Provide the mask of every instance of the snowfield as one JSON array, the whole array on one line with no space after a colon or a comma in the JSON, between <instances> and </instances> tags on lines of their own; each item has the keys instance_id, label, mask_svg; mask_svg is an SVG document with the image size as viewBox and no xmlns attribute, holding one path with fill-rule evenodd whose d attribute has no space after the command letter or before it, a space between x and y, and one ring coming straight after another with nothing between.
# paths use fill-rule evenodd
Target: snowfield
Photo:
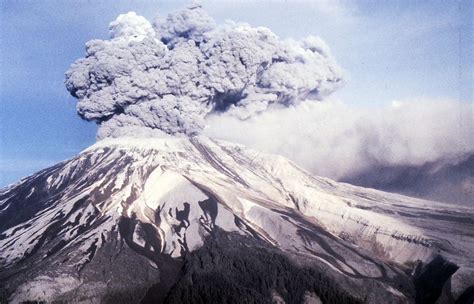
<instances>
[{"instance_id":1,"label":"snowfield","mask_svg":"<svg viewBox=\"0 0 474 304\"><path fill-rule=\"evenodd\" d=\"M0 191L0 275L1 281L19 268L32 270L28 276L9 281L9 289L15 289L10 301L17 302L32 298L50 301L56 295L70 291L80 284L80 276L72 275L90 263L104 246L125 241L130 248L147 258L152 266L159 269L163 266L153 257L160 253L177 259L202 246L206 237L216 228L260 239L288 253L317 259L341 275L356 279L372 279L382 281L393 296L403 302L404 295L390 281L399 275L399 270L389 265L393 263L409 268L419 260L427 262L437 253L460 267L451 279L452 292L456 297L474 282L474 210L362 188L311 175L283 157L262 153L234 144L201 136L192 138L162 138L144 139L122 138L102 140L70 160L44 170ZM57 277L49 277L33 270L60 258L61 262L55 269Z\"/></svg>"}]
</instances>

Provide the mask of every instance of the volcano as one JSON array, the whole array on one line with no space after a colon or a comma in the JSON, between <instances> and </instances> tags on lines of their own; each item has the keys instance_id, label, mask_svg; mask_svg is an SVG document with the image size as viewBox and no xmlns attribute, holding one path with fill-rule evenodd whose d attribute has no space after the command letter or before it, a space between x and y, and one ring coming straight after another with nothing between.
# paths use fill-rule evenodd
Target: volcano
<instances>
[{"instance_id":1,"label":"volcano","mask_svg":"<svg viewBox=\"0 0 474 304\"><path fill-rule=\"evenodd\" d=\"M190 138L175 137L142 139L122 138L101 140L75 157L34 174L0 190L0 302L18 303L32 301L45 302L146 303L434 303L468 302L474 294L474 209L444 204L358 187L311 175L281 156L266 154L232 143L197 136Z\"/></svg>"}]
</instances>

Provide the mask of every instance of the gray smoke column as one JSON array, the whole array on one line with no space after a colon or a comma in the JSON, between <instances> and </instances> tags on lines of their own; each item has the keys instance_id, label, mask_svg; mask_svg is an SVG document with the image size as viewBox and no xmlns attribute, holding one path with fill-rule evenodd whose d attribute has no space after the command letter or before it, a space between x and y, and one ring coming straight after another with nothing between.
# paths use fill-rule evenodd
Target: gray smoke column
<instances>
[{"instance_id":1,"label":"gray smoke column","mask_svg":"<svg viewBox=\"0 0 474 304\"><path fill-rule=\"evenodd\" d=\"M147 19L132 12L120 16L110 24L110 40L92 40L86 43L86 56L74 62L66 73L66 86L69 92L78 99L77 110L81 118L99 123L98 138L118 136L140 132L178 134L192 135L200 132L206 125L206 117L213 113L225 113L241 120L245 120L274 106L292 106L306 99L319 100L339 88L343 81L342 72L331 55L328 47L319 37L310 36L300 41L282 40L267 28L250 26L246 24L229 23L217 26L212 18L198 5L194 4L181 11L171 14L165 19L157 19L153 25Z\"/></svg>"}]
</instances>

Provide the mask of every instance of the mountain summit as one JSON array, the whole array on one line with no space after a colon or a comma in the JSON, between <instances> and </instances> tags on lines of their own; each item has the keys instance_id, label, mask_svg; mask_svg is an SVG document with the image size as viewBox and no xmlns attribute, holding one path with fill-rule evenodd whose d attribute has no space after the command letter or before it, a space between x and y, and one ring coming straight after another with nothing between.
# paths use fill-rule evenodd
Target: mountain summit
<instances>
[{"instance_id":1,"label":"mountain summit","mask_svg":"<svg viewBox=\"0 0 474 304\"><path fill-rule=\"evenodd\" d=\"M354 186L311 175L283 157L258 152L239 145L199 136L191 138L103 139L74 158L32 175L0 191L0 301L20 302L33 301L134 303L138 302L301 303L382 303L430 303L468 298L474 283L474 261L470 255L474 250L474 213L472 209L441 204Z\"/></svg>"}]
</instances>

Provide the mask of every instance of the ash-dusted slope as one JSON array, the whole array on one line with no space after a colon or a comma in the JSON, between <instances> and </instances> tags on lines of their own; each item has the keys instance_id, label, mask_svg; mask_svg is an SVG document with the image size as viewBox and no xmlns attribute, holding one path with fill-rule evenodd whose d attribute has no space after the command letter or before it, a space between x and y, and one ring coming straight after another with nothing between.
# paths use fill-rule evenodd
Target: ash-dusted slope
<instances>
[{"instance_id":1,"label":"ash-dusted slope","mask_svg":"<svg viewBox=\"0 0 474 304\"><path fill-rule=\"evenodd\" d=\"M456 299L473 281L474 260L468 256L474 249L474 211L337 183L331 180L312 176L280 156L264 154L244 147L203 137L194 138L130 139L102 140L73 159L39 172L0 192L0 281L4 295L14 302L28 300L113 301L119 298L123 301L135 302L151 297L156 300L169 301L185 295L184 291L177 294L176 289L186 285L182 273L196 270L193 256L210 254L213 267L223 267L214 257L221 251L208 244L229 244L236 247L232 252L245 252L245 247L254 246L265 251L278 250L294 262L315 267L329 280L336 281L343 293L348 293L361 300L374 303L383 299L402 303L414 301L415 293L409 278L402 270L410 268L418 260L430 262L435 254L440 254L449 261L447 278L455 271L451 281L452 290L444 291L443 298ZM294 296L278 289L277 283L268 298L284 295L288 299ZM305 298L321 291L308 289ZM325 299L331 295L319 294Z\"/></svg>"}]
</instances>

